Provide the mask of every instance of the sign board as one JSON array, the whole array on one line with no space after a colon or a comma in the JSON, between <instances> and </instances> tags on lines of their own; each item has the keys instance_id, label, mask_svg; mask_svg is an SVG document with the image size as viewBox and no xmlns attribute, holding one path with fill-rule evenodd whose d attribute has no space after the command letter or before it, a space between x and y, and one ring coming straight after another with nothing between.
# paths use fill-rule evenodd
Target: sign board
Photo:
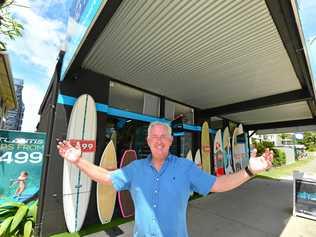
<instances>
[{"instance_id":1,"label":"sign board","mask_svg":"<svg viewBox=\"0 0 316 237\"><path fill-rule=\"evenodd\" d=\"M34 133L14 131L0 130L0 175L1 179L0 186L0 204L9 201L18 201L25 202L37 195L39 190L42 170L43 157L45 146L45 133Z\"/></svg>"},{"instance_id":2,"label":"sign board","mask_svg":"<svg viewBox=\"0 0 316 237\"><path fill-rule=\"evenodd\" d=\"M302 172L294 171L293 176L293 215L296 216L300 216L311 219L316 220L316 175L303 173Z\"/></svg>"}]
</instances>

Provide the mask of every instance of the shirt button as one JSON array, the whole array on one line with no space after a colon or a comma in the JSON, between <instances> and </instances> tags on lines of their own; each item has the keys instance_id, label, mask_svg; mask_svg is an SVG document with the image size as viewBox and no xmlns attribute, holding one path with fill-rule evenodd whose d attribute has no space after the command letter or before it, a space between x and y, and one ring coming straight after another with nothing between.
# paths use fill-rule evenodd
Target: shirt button
<instances>
[{"instance_id":1,"label":"shirt button","mask_svg":"<svg viewBox=\"0 0 316 237\"><path fill-rule=\"evenodd\" d=\"M153 192L157 194L159 192L156 190Z\"/></svg>"},{"instance_id":2,"label":"shirt button","mask_svg":"<svg viewBox=\"0 0 316 237\"><path fill-rule=\"evenodd\" d=\"M156 178L156 181L159 181L159 178Z\"/></svg>"},{"instance_id":3,"label":"shirt button","mask_svg":"<svg viewBox=\"0 0 316 237\"><path fill-rule=\"evenodd\" d=\"M155 204L152 206L155 208L158 206Z\"/></svg>"}]
</instances>

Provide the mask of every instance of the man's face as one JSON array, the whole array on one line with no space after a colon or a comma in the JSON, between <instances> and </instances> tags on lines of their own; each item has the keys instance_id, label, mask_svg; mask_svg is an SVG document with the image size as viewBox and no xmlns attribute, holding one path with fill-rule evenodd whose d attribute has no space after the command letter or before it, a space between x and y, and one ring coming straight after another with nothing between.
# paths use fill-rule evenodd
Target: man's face
<instances>
[{"instance_id":1,"label":"man's face","mask_svg":"<svg viewBox=\"0 0 316 237\"><path fill-rule=\"evenodd\" d=\"M173 139L168 133L168 129L164 126L159 124L152 127L148 135L147 140L149 146L153 157L155 158L164 159L168 156L169 152L169 149L172 143Z\"/></svg>"}]
</instances>

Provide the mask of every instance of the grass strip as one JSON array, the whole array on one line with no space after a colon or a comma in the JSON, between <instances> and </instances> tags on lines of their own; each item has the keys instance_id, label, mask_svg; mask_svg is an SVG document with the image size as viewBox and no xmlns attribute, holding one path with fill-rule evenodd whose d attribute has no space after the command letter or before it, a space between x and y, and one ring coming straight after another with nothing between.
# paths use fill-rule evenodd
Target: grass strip
<instances>
[{"instance_id":1,"label":"grass strip","mask_svg":"<svg viewBox=\"0 0 316 237\"><path fill-rule=\"evenodd\" d=\"M309 158L307 159L295 161L295 163L289 165L278 167L271 168L269 171L264 172L259 175L256 176L256 178L261 178L268 179L279 180L284 177L291 176L293 175L293 171L296 170L300 170L305 167L311 162L316 159L314 158Z\"/></svg>"}]
</instances>

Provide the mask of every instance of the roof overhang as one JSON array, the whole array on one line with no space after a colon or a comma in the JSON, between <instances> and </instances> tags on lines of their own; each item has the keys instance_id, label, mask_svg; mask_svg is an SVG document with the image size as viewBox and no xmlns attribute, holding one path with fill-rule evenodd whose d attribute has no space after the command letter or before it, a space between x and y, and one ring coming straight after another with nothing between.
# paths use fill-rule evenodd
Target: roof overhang
<instances>
[{"instance_id":1,"label":"roof overhang","mask_svg":"<svg viewBox=\"0 0 316 237\"><path fill-rule=\"evenodd\" d=\"M11 71L11 67L9 59L7 52L3 51L0 51L0 95L2 98L7 109L15 109L17 106L17 100L15 90L12 73Z\"/></svg>"},{"instance_id":2,"label":"roof overhang","mask_svg":"<svg viewBox=\"0 0 316 237\"><path fill-rule=\"evenodd\" d=\"M124 1L118 2L109 0L91 30L69 70L74 73L81 68L90 70L114 79L186 104L201 110L201 115L206 118L213 116L224 117L249 126L303 120L314 121L316 113L315 104L315 94L307 56L304 50L304 41L295 7L288 1L263 0L245 1L193 1L189 0L177 1Z\"/></svg>"},{"instance_id":3,"label":"roof overhang","mask_svg":"<svg viewBox=\"0 0 316 237\"><path fill-rule=\"evenodd\" d=\"M285 127L270 129L260 129L255 131L255 133L259 135L270 134L288 133L300 133L308 131L315 131L316 129L316 125L311 125L299 126L295 125L291 127Z\"/></svg>"}]
</instances>

